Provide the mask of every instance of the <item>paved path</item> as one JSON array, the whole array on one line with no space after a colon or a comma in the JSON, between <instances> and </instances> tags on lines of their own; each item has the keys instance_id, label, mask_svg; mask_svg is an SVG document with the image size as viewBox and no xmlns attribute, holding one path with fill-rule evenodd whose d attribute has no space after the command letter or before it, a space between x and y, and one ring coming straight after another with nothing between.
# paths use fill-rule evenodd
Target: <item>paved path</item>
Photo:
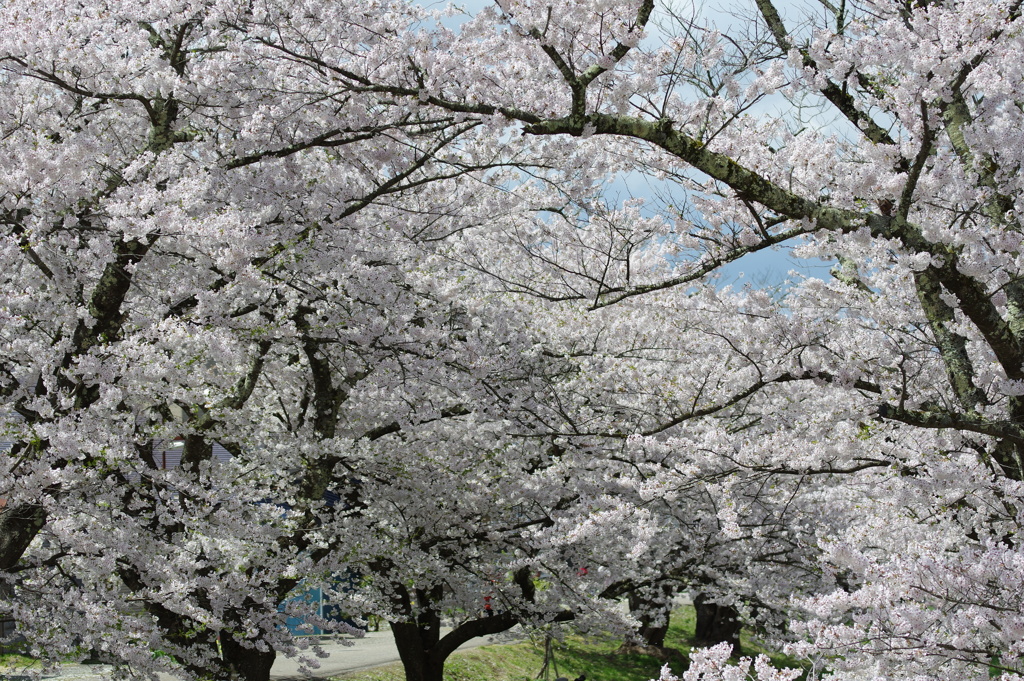
<instances>
[{"instance_id":1,"label":"paved path","mask_svg":"<svg viewBox=\"0 0 1024 681\"><path fill-rule=\"evenodd\" d=\"M302 674L297 659L278 658L272 669L271 678L280 681L296 681L313 678L321 679L339 675L346 672L362 670L400 660L391 631L369 632L360 639L346 639L351 645L334 642L321 645L330 657L319 659L320 667L309 674ZM76 665L63 665L60 671L43 675L43 679L52 679L56 681L101 681L108 676L110 669L108 665ZM0 668L0 679L7 681L30 681L30 676L23 670ZM477 638L460 647L460 650L486 645L496 642L491 638ZM161 675L162 681L175 681L173 676Z\"/></svg>"},{"instance_id":2,"label":"paved path","mask_svg":"<svg viewBox=\"0 0 1024 681\"><path fill-rule=\"evenodd\" d=\"M368 632L361 639L351 639L353 645L349 646L336 643L324 645L324 650L330 654L328 658L319 660L320 668L307 675L301 673L297 659L277 659L271 673L271 678L282 681L335 676L345 672L367 669L400 660L391 631ZM462 650L482 646L494 643L494 638L475 638L458 649Z\"/></svg>"}]
</instances>

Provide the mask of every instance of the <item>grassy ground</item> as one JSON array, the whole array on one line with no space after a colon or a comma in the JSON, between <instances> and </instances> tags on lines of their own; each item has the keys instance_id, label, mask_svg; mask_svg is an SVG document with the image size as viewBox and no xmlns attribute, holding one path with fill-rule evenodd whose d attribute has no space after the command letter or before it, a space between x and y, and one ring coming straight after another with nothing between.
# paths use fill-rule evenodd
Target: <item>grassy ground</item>
<instances>
[{"instance_id":1,"label":"grassy ground","mask_svg":"<svg viewBox=\"0 0 1024 681\"><path fill-rule=\"evenodd\" d=\"M554 644L554 658L558 673L549 667L549 680L561 676L573 680L584 674L588 681L647 681L658 678L662 666L666 661L650 655L617 652L622 640L597 637L567 636L565 640ZM544 645L542 639L513 644L490 646L459 652L450 657L445 668L445 681L535 681L544 664ZM692 607L684 607L673 613L665 645L673 653L667 662L678 676L688 665L686 654L690 652L695 626L695 614ZM404 681L404 675L400 662L338 677L347 681ZM0 679L5 671L30 669L38 666L38 662L29 657L16 654L0 654ZM741 634L742 653L747 656L765 652L748 633ZM781 655L768 653L776 665L798 666L794 660Z\"/></svg>"},{"instance_id":2,"label":"grassy ground","mask_svg":"<svg viewBox=\"0 0 1024 681\"><path fill-rule=\"evenodd\" d=\"M15 670L25 670L38 668L40 665L39 661L31 657L15 653L0 653L0 675L6 671Z\"/></svg>"},{"instance_id":3,"label":"grassy ground","mask_svg":"<svg viewBox=\"0 0 1024 681\"><path fill-rule=\"evenodd\" d=\"M664 661L653 656L636 653L617 653L622 640L575 636L569 636L562 642L555 644L554 653L559 675L573 680L583 674L588 681L645 681L658 678ZM545 662L543 641L527 641L522 643L482 647L456 653L446 662L445 681L535 681ZM665 643L674 653L667 663L678 676L689 665L685 654L690 651L696 616L691 606L675 611ZM336 677L347 681L405 681L400 663ZM745 631L740 640L744 656L765 652ZM777 665L796 666L795 662L780 655L769 655ZM558 676L550 669L549 679Z\"/></svg>"}]
</instances>

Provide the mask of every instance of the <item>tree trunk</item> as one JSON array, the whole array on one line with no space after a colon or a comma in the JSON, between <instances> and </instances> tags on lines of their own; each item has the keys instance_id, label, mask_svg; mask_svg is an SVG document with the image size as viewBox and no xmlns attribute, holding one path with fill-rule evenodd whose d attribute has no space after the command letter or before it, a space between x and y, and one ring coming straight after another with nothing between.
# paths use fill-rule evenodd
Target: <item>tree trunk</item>
<instances>
[{"instance_id":1,"label":"tree trunk","mask_svg":"<svg viewBox=\"0 0 1024 681\"><path fill-rule=\"evenodd\" d=\"M424 627L412 622L392 622L391 627L405 673L406 681L443 681L444 658L437 655L435 648L439 631L434 631L432 627Z\"/></svg>"},{"instance_id":2,"label":"tree trunk","mask_svg":"<svg viewBox=\"0 0 1024 681\"><path fill-rule=\"evenodd\" d=\"M672 587L668 585L663 585L653 598L651 592L634 591L629 594L628 601L631 614L641 623L636 635L645 646L664 647L665 638L668 630L671 607L671 597Z\"/></svg>"},{"instance_id":3,"label":"tree trunk","mask_svg":"<svg viewBox=\"0 0 1024 681\"><path fill-rule=\"evenodd\" d=\"M696 624L695 639L702 645L716 645L720 643L730 643L733 647L733 654L740 654L740 631L742 627L738 612L734 607L718 604L710 601L706 595L702 593L695 596L693 600L696 613Z\"/></svg>"},{"instance_id":4,"label":"tree trunk","mask_svg":"<svg viewBox=\"0 0 1024 681\"><path fill-rule=\"evenodd\" d=\"M269 681L271 669L276 657L276 651L268 646L268 651L261 651L254 647L246 647L229 635L224 635L221 640L221 650L225 668L231 677L243 681Z\"/></svg>"},{"instance_id":5,"label":"tree trunk","mask_svg":"<svg viewBox=\"0 0 1024 681\"><path fill-rule=\"evenodd\" d=\"M46 513L42 505L28 504L21 504L8 507L0 507L0 571L7 571L14 567L21 558L35 537L46 523Z\"/></svg>"},{"instance_id":6,"label":"tree trunk","mask_svg":"<svg viewBox=\"0 0 1024 681\"><path fill-rule=\"evenodd\" d=\"M488 609L486 615L462 622L442 638L440 614L432 608L430 604L439 602L444 590L439 586L430 591L419 589L415 591L416 610L409 592L403 586L395 585L398 596L396 601L411 619L390 622L396 645L405 671L406 681L442 681L445 660L461 645L473 639L507 631L519 622L518 617L511 612ZM534 588L531 572L528 568L520 568L514 577L526 601L533 602ZM573 614L566 612L555 617L553 621L564 621L572 618Z\"/></svg>"},{"instance_id":7,"label":"tree trunk","mask_svg":"<svg viewBox=\"0 0 1024 681\"><path fill-rule=\"evenodd\" d=\"M440 636L440 617L435 613L429 612L420 615L416 622L391 622L391 627L404 669L407 681L442 681L445 660L461 645L475 638L492 635L506 631L518 623L518 619L510 612L501 612L463 622L442 638Z\"/></svg>"},{"instance_id":8,"label":"tree trunk","mask_svg":"<svg viewBox=\"0 0 1024 681\"><path fill-rule=\"evenodd\" d=\"M145 603L146 610L155 617L165 639L173 646L178 648L176 656L186 670L198 679L224 679L228 676L223 666L222 661L217 649L217 635L215 631L201 628L192 620L166 608L161 603ZM202 662L184 662L183 658L188 659L190 652Z\"/></svg>"}]
</instances>

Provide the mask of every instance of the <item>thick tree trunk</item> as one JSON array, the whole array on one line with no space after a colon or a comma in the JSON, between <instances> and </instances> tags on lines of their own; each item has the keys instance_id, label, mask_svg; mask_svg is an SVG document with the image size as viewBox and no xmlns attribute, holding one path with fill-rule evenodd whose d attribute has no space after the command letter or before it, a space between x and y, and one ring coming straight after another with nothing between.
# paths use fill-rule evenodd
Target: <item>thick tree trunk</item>
<instances>
[{"instance_id":1,"label":"thick tree trunk","mask_svg":"<svg viewBox=\"0 0 1024 681\"><path fill-rule=\"evenodd\" d=\"M628 602L631 613L640 623L640 627L635 636L646 646L663 647L668 629L671 607L671 586L663 586L655 597L650 597L650 592L633 591L628 595Z\"/></svg>"},{"instance_id":2,"label":"thick tree trunk","mask_svg":"<svg viewBox=\"0 0 1024 681\"><path fill-rule=\"evenodd\" d=\"M246 647L230 636L224 636L221 640L221 650L225 668L230 677L244 681L269 681L271 669L276 657L276 650L268 647L268 651L261 651L254 647Z\"/></svg>"},{"instance_id":3,"label":"thick tree trunk","mask_svg":"<svg viewBox=\"0 0 1024 681\"><path fill-rule=\"evenodd\" d=\"M416 623L408 622L392 622L391 627L406 676L406 681L442 681L445 658L437 654L436 646L440 629L428 626L423 627Z\"/></svg>"},{"instance_id":4,"label":"thick tree trunk","mask_svg":"<svg viewBox=\"0 0 1024 681\"><path fill-rule=\"evenodd\" d=\"M8 571L17 564L32 541L46 523L46 512L42 506L33 504L24 504L0 508L0 571Z\"/></svg>"},{"instance_id":5,"label":"thick tree trunk","mask_svg":"<svg viewBox=\"0 0 1024 681\"><path fill-rule=\"evenodd\" d=\"M198 630L195 622L158 604L146 604L147 611L155 616L166 640L173 645L180 647L181 653L194 652L199 658L206 658L204 663L184 663L184 668L198 679L221 680L228 676L221 663L217 648L217 636L215 631L204 629Z\"/></svg>"},{"instance_id":6,"label":"thick tree trunk","mask_svg":"<svg viewBox=\"0 0 1024 681\"><path fill-rule=\"evenodd\" d=\"M506 631L518 623L518 619L508 611L464 622L441 638L440 633L440 617L433 613L422 614L416 622L391 622L391 627L404 669L407 681L442 681L445 660L461 645L475 638L492 635Z\"/></svg>"},{"instance_id":7,"label":"thick tree trunk","mask_svg":"<svg viewBox=\"0 0 1024 681\"><path fill-rule=\"evenodd\" d=\"M716 645L724 642L732 645L734 654L740 654L740 632L742 625L738 612L734 607L718 604L711 601L703 594L698 594L693 600L696 613L696 625L695 638L702 645Z\"/></svg>"},{"instance_id":8,"label":"thick tree trunk","mask_svg":"<svg viewBox=\"0 0 1024 681\"><path fill-rule=\"evenodd\" d=\"M512 612L488 610L485 616L464 621L441 638L441 617L429 604L439 602L444 592L439 586L430 591L416 589L414 610L411 594L403 587L396 584L397 602L406 613L418 612L414 619L403 621L391 621L391 627L404 669L407 681L442 681L445 660L461 645L475 638L505 632L520 622ZM534 589L531 570L522 567L513 575L526 601L533 602ZM556 617L554 621L564 621L572 618L572 614L567 612Z\"/></svg>"}]
</instances>

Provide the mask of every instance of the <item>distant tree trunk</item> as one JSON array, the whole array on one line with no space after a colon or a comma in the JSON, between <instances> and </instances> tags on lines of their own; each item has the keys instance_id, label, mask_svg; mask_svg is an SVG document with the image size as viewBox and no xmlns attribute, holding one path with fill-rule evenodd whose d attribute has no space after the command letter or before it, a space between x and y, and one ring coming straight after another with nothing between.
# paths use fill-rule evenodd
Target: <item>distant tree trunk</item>
<instances>
[{"instance_id":1,"label":"distant tree trunk","mask_svg":"<svg viewBox=\"0 0 1024 681\"><path fill-rule=\"evenodd\" d=\"M738 611L732 606L721 605L709 600L705 594L701 593L694 597L693 601L696 612L696 625L695 638L702 645L716 645L723 642L733 645L733 654L738 654L740 650L740 632L742 625Z\"/></svg>"},{"instance_id":2,"label":"distant tree trunk","mask_svg":"<svg viewBox=\"0 0 1024 681\"><path fill-rule=\"evenodd\" d=\"M637 590L630 593L628 597L630 612L641 623L636 635L644 645L664 648L665 638L668 630L671 607L672 586L665 584L654 590Z\"/></svg>"}]
</instances>

